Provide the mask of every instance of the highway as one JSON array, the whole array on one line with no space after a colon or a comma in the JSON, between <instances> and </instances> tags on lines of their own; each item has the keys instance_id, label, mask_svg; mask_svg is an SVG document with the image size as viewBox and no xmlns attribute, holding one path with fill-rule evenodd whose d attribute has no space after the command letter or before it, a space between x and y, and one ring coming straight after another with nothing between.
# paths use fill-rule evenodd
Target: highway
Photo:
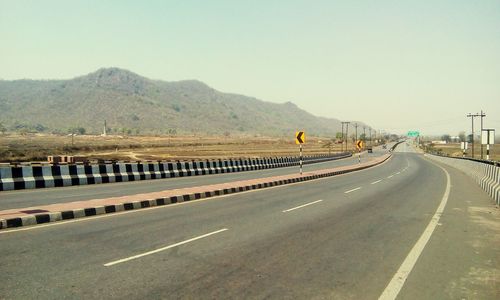
<instances>
[{"instance_id":1,"label":"highway","mask_svg":"<svg viewBox=\"0 0 500 300\"><path fill-rule=\"evenodd\" d=\"M500 215L489 197L464 174L454 169L431 162L404 143L396 149L392 158L378 167L334 177L197 201L11 230L0 231L0 299L109 298L143 299L147 298L228 299L241 298L334 299L389 299L396 296L400 299L498 299L500 271ZM266 172L287 172L276 169L260 171L188 178L197 181L224 180L261 175ZM149 187L160 179L141 183ZM180 185L196 183L178 180ZM409 268L406 273L400 273L402 266ZM404 278L402 283L392 279Z\"/></svg>"},{"instance_id":2,"label":"highway","mask_svg":"<svg viewBox=\"0 0 500 300\"><path fill-rule=\"evenodd\" d=\"M182 188L203 185L223 183L227 182L298 173L299 166L230 173L195 176L138 181L113 183L52 188L6 191L0 193L0 210L23 207L30 207L39 205L70 202L84 200L105 198L135 194L146 193L171 189ZM350 158L343 159L313 164L304 165L304 172L316 170L356 164L358 163L357 155ZM362 160L372 157L376 157L385 154L388 150L376 146L374 152L369 154L364 151L361 156Z\"/></svg>"}]
</instances>

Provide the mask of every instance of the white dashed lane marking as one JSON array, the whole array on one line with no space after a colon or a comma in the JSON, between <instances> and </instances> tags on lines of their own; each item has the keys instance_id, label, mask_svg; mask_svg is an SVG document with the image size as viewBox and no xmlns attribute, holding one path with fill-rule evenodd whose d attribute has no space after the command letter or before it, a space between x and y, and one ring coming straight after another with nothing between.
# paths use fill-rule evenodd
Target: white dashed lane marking
<instances>
[{"instance_id":1,"label":"white dashed lane marking","mask_svg":"<svg viewBox=\"0 0 500 300\"><path fill-rule=\"evenodd\" d=\"M360 190L361 188L362 187L359 187L352 189L345 192L343 193L347 194L355 191L357 190Z\"/></svg>"},{"instance_id":2,"label":"white dashed lane marking","mask_svg":"<svg viewBox=\"0 0 500 300\"><path fill-rule=\"evenodd\" d=\"M146 252L136 255L114 261L104 264L105 267L107 267L132 260L163 251L182 245L216 234L227 230L229 229L225 228L196 237L180 242L161 248Z\"/></svg>"},{"instance_id":3,"label":"white dashed lane marking","mask_svg":"<svg viewBox=\"0 0 500 300\"><path fill-rule=\"evenodd\" d=\"M316 203L322 202L324 200L319 200L315 201L308 203L295 207L285 210L282 211L283 213L291 211L305 207Z\"/></svg>"}]
</instances>

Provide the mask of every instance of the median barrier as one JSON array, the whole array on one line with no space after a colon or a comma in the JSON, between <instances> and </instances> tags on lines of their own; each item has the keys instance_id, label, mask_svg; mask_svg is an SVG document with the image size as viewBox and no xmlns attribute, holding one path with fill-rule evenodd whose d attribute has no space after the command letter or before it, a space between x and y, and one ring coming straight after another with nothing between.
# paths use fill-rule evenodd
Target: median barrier
<instances>
[{"instance_id":1,"label":"median barrier","mask_svg":"<svg viewBox=\"0 0 500 300\"><path fill-rule=\"evenodd\" d=\"M204 175L237 172L294 166L299 165L299 157L276 157L274 158L255 158L195 161L185 162L158 162L98 164L88 165L82 164L14 166L0 167L0 191L42 188L121 182ZM304 157L304 164L310 164L350 157L352 153L339 153L332 155L317 155Z\"/></svg>"},{"instance_id":2,"label":"median barrier","mask_svg":"<svg viewBox=\"0 0 500 300\"><path fill-rule=\"evenodd\" d=\"M496 164L492 164L491 162L487 162L476 160L439 156L440 155L427 154L426 156L436 161L438 161L453 167L463 172L469 176L488 193L488 195L494 199L496 205L500 205L500 167Z\"/></svg>"},{"instance_id":3,"label":"median barrier","mask_svg":"<svg viewBox=\"0 0 500 300\"><path fill-rule=\"evenodd\" d=\"M329 177L366 169L381 164L390 158L392 154L387 154L362 163L339 167L306 172L301 175L296 173L292 174L224 183L194 187L167 190L150 193L91 200L63 203L0 211L0 229L5 228L18 227L98 215L165 205L236 193L265 188L297 183Z\"/></svg>"}]
</instances>

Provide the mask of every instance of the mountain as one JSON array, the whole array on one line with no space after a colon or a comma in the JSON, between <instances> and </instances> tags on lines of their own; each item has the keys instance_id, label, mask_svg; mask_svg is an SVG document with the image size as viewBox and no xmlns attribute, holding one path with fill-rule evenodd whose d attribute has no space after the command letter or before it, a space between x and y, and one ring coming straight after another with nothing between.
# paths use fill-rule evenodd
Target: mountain
<instances>
[{"instance_id":1,"label":"mountain","mask_svg":"<svg viewBox=\"0 0 500 300\"><path fill-rule=\"evenodd\" d=\"M137 132L145 134L182 133L195 133L220 134L225 133L275 136L290 135L298 129L304 129L309 134L323 136L333 136L340 131L340 122L335 119L317 117L299 108L291 102L280 104L267 102L245 96L220 92L199 81L193 80L169 82L148 79L129 71L117 68L103 68L87 75L68 80L16 80L12 81L0 80L0 121L7 129L18 130L25 128L29 130L66 133L68 128L83 127L89 133L100 133L105 119L112 132Z\"/></svg>"}]
</instances>

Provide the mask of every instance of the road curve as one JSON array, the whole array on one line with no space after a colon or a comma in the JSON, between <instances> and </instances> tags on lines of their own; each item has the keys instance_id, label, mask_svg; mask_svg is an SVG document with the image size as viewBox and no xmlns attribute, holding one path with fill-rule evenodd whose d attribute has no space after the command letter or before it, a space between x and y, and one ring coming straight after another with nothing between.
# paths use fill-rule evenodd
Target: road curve
<instances>
[{"instance_id":1,"label":"road curve","mask_svg":"<svg viewBox=\"0 0 500 300\"><path fill-rule=\"evenodd\" d=\"M416 153L407 153L404 143L391 160L377 167L336 177L199 201L121 214L19 230L0 232L0 263L2 275L0 282L0 298L134 298L308 298L331 299L373 299L379 297L428 225L442 200L447 182L445 171ZM498 240L483 226L469 218L469 208L484 209L491 209L491 200L464 175L447 167L453 186L441 221L398 295L402 298L470 298L493 299L498 291L493 283L479 280L486 274L498 274ZM486 221L498 222L498 212L485 215ZM456 208L462 209L465 217L459 218ZM460 247L458 253L447 247ZM471 270L479 271L475 278ZM461 232L466 227L471 233Z\"/></svg>"}]
</instances>

